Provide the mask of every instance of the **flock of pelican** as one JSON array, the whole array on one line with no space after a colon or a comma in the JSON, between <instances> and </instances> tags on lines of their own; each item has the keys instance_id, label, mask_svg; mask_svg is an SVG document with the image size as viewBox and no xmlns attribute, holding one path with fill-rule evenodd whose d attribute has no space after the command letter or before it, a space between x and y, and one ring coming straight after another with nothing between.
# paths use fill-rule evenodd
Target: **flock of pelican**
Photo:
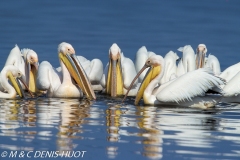
<instances>
[{"instance_id":1,"label":"flock of pelican","mask_svg":"<svg viewBox=\"0 0 240 160\"><path fill-rule=\"evenodd\" d=\"M94 59L91 61L82 56L77 56L72 45L63 41L58 46L58 54L60 67L54 68L48 61L44 61L39 64L37 53L31 49L22 49L21 51L17 45L11 50L7 59L5 65L0 74L0 98L7 98L26 97L27 92L32 97L44 94L48 97L73 98L78 98L85 97L91 100L96 100L96 94L100 92L108 95L112 97L125 96L122 101L123 102L127 96L135 96L135 105L137 105L142 98L145 105L171 105L206 108L212 107L221 102L240 102L240 86L238 82L240 79L240 63L231 66L222 72L217 57L210 54L207 57L207 47L203 44L199 44L195 52L191 46L187 45L178 49L182 54L181 58L173 51L169 52L163 57L150 51L144 46L139 49L136 54L135 63L130 59L124 56L119 46L115 43L109 48L109 61L104 70L103 65L100 59Z\"/></svg>"}]
</instances>

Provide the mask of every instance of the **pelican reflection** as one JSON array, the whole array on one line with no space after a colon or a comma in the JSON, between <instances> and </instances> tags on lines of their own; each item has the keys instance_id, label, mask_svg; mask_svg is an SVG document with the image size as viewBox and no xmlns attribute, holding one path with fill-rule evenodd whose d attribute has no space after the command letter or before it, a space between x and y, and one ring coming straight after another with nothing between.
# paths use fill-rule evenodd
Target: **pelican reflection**
<instances>
[{"instance_id":1,"label":"pelican reflection","mask_svg":"<svg viewBox=\"0 0 240 160\"><path fill-rule=\"evenodd\" d=\"M33 101L16 99L12 100L1 100L0 113L0 136L5 138L9 142L13 142L11 143L5 143L1 142L0 147L0 149L19 150L33 150L33 147L22 146L18 141L25 142L31 142L34 140L37 133L34 129L26 128L29 127L34 127L36 122L36 109L34 103L32 103ZM25 128L24 130L20 129L24 127Z\"/></svg>"},{"instance_id":2,"label":"pelican reflection","mask_svg":"<svg viewBox=\"0 0 240 160\"><path fill-rule=\"evenodd\" d=\"M107 137L107 141L114 142L118 142L120 139L119 131L120 123L120 117L123 112L122 112L120 108L122 106L116 105L111 105L106 109L105 114L106 112L106 123L108 135ZM107 153L109 158L115 158L118 154L118 147L114 146L109 146L105 149L107 149Z\"/></svg>"},{"instance_id":3,"label":"pelican reflection","mask_svg":"<svg viewBox=\"0 0 240 160\"><path fill-rule=\"evenodd\" d=\"M163 132L161 127L159 123L159 121L157 121L157 111L156 113L157 107L152 106L148 106L140 107L142 106L137 106L136 115L139 116L138 122L138 126L140 129L138 136L143 137L143 139L139 142L143 144L143 150L141 154L149 158L153 159L157 158L158 159L162 158L162 147L163 139L162 141L163 135L164 132Z\"/></svg>"},{"instance_id":4,"label":"pelican reflection","mask_svg":"<svg viewBox=\"0 0 240 160\"><path fill-rule=\"evenodd\" d=\"M119 139L119 133L120 121L120 117L122 113L122 112L119 105L115 105L117 106L110 106L106 111L106 126L108 127L107 131L109 135L108 134L107 140L113 142L117 142Z\"/></svg>"},{"instance_id":5,"label":"pelican reflection","mask_svg":"<svg viewBox=\"0 0 240 160\"><path fill-rule=\"evenodd\" d=\"M82 129L82 125L86 123L85 118L89 117L89 107L92 103L90 101L86 100L79 101L78 99L48 99L48 101L44 100L38 106L39 109L38 114L38 122L39 122L41 126L48 127L53 127L58 128L57 134L57 138L56 142L57 148L60 154L69 153L65 151L73 151L78 145L79 144L73 142L73 139L82 139L82 137L78 134L84 132ZM47 130L43 131L42 130L39 134L45 137L49 140L54 133L50 132Z\"/></svg>"}]
</instances>

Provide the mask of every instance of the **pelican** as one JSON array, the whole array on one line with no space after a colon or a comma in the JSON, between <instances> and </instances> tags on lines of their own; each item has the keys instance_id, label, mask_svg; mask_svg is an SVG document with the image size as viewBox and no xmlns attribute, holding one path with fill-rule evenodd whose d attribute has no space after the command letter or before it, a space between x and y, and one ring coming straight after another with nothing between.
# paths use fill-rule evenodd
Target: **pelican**
<instances>
[{"instance_id":1,"label":"pelican","mask_svg":"<svg viewBox=\"0 0 240 160\"><path fill-rule=\"evenodd\" d=\"M177 54L175 52L171 51L170 51L165 55L164 59L166 68L165 66L165 69L164 74L162 78L160 83L162 84L169 81L170 80L174 78L176 78L177 74L177 69L176 62L179 58Z\"/></svg>"},{"instance_id":2,"label":"pelican","mask_svg":"<svg viewBox=\"0 0 240 160\"><path fill-rule=\"evenodd\" d=\"M226 80L227 84L240 70L240 62L235 64L231 66L230 66L223 71L219 76L220 77Z\"/></svg>"},{"instance_id":3,"label":"pelican","mask_svg":"<svg viewBox=\"0 0 240 160\"><path fill-rule=\"evenodd\" d=\"M38 56L36 52L30 49L26 48L25 48L20 51L19 47L16 44L15 46L10 52L5 64L5 66L9 65L13 65L17 67L21 71L23 79L27 84L29 86L29 90L32 92L36 92L36 78L38 67Z\"/></svg>"},{"instance_id":4,"label":"pelican","mask_svg":"<svg viewBox=\"0 0 240 160\"><path fill-rule=\"evenodd\" d=\"M103 64L101 60L100 59L96 59L96 58L92 60L91 61L82 56L77 56L78 59L82 65L92 85L93 89L94 90L99 91L103 89L103 88L100 83L101 83L101 81L103 74Z\"/></svg>"},{"instance_id":5,"label":"pelican","mask_svg":"<svg viewBox=\"0 0 240 160\"><path fill-rule=\"evenodd\" d=\"M206 56L207 50L207 48L205 44L199 44L196 50L196 69L201 68L211 68L215 76L216 74L216 76L220 75L221 71L220 64L216 56L209 54L208 57Z\"/></svg>"},{"instance_id":6,"label":"pelican","mask_svg":"<svg viewBox=\"0 0 240 160\"><path fill-rule=\"evenodd\" d=\"M185 71L182 60L181 58L178 62L177 69L177 77L182 75L185 74Z\"/></svg>"},{"instance_id":7,"label":"pelican","mask_svg":"<svg viewBox=\"0 0 240 160\"><path fill-rule=\"evenodd\" d=\"M135 58L135 64L136 72L139 72L144 65L146 60L151 56L156 54L155 53L150 51L147 51L147 48L144 46L142 46L137 52ZM145 73L146 75L147 70L145 70L139 77L138 79L140 83L141 83L144 78Z\"/></svg>"},{"instance_id":8,"label":"pelican","mask_svg":"<svg viewBox=\"0 0 240 160\"><path fill-rule=\"evenodd\" d=\"M221 86L224 92L222 102L233 102L240 103L240 88L239 84L240 76L240 62L239 62L225 69L219 76L221 78L225 80L226 82L225 84Z\"/></svg>"},{"instance_id":9,"label":"pelican","mask_svg":"<svg viewBox=\"0 0 240 160\"><path fill-rule=\"evenodd\" d=\"M221 74L221 71L220 64L216 56L209 54L207 58L205 58L206 60L205 66L203 67L207 68L207 67L211 68L214 74L215 75L217 76Z\"/></svg>"},{"instance_id":10,"label":"pelican","mask_svg":"<svg viewBox=\"0 0 240 160\"><path fill-rule=\"evenodd\" d=\"M178 66L182 67L177 70L181 73L178 73L178 76L182 76L181 75L194 70L196 69L195 58L195 54L193 49L190 45L186 45L183 47L181 47L177 50L181 52L182 52L182 58L181 60L182 62L179 61L179 63L183 63L182 64Z\"/></svg>"},{"instance_id":11,"label":"pelican","mask_svg":"<svg viewBox=\"0 0 240 160\"><path fill-rule=\"evenodd\" d=\"M103 73L103 65L101 60L99 59L95 59L91 60L91 61L82 56L77 56L78 59L86 73L88 78L91 83L92 87L94 91L101 91L103 88L101 84L100 85L102 77ZM56 69L60 72L61 71L61 67L59 67Z\"/></svg>"},{"instance_id":12,"label":"pelican","mask_svg":"<svg viewBox=\"0 0 240 160\"><path fill-rule=\"evenodd\" d=\"M229 80L226 84L226 85L223 86L223 90L224 94L223 95L223 99L220 101L225 102L233 102L240 103L240 87L239 83L240 79L240 72L239 72Z\"/></svg>"},{"instance_id":13,"label":"pelican","mask_svg":"<svg viewBox=\"0 0 240 160\"><path fill-rule=\"evenodd\" d=\"M220 99L220 96L210 95L206 95L205 92L210 89L217 86L220 90L220 85L224 83L222 80L212 75L211 70L203 68L189 72L162 85L158 86L158 82L160 81L163 76L165 68L165 63L163 57L159 55L155 55L148 58L148 59L143 67L134 79L132 83L134 82L141 73L141 72L147 68L150 68L143 81L137 93L135 101L135 105L139 104L139 100L143 97L144 103L148 105L173 105L193 107L206 108L212 107L216 105ZM131 88L131 84L129 88Z\"/></svg>"},{"instance_id":14,"label":"pelican","mask_svg":"<svg viewBox=\"0 0 240 160\"><path fill-rule=\"evenodd\" d=\"M113 97L123 95L127 92L127 88L129 87L131 82L136 75L136 71L134 65L134 64L131 59L125 57L123 53L121 53L121 49L119 47L115 42L110 48L109 51L109 62L105 68L101 83L104 89L105 87L105 92ZM129 94L130 95L135 95L137 91L138 82L137 84L137 82L133 84L133 88Z\"/></svg>"},{"instance_id":15,"label":"pelican","mask_svg":"<svg viewBox=\"0 0 240 160\"><path fill-rule=\"evenodd\" d=\"M199 44L196 50L196 56L193 49L190 45L186 45L183 47L181 47L177 50L184 53L181 60L179 61L177 71L177 76L180 76L190 71L192 71L199 68L209 67L213 69L213 67L216 67L211 65L217 65L217 62L212 62L216 59L212 59L214 58L210 56L209 62L207 66L205 66L206 58L207 48L205 44ZM219 71L217 69L213 71L217 71L215 72Z\"/></svg>"},{"instance_id":16,"label":"pelican","mask_svg":"<svg viewBox=\"0 0 240 160\"><path fill-rule=\"evenodd\" d=\"M20 80L25 86L28 91L28 88L25 82L22 77L23 75L19 69L15 66L11 65L6 65L2 70L0 74L2 88L3 87L7 93L3 92L0 92L0 98L10 98L8 99L14 98L18 95L17 94L21 97L25 97L24 92L21 85L18 80ZM12 86L8 83L8 79L11 82ZM32 95L30 91L31 97Z\"/></svg>"},{"instance_id":17,"label":"pelican","mask_svg":"<svg viewBox=\"0 0 240 160\"><path fill-rule=\"evenodd\" d=\"M196 50L196 69L200 68L204 68L205 64L205 59L207 51L207 48L205 44L199 44Z\"/></svg>"},{"instance_id":18,"label":"pelican","mask_svg":"<svg viewBox=\"0 0 240 160\"><path fill-rule=\"evenodd\" d=\"M21 50L21 54L22 53L25 64L25 71L26 81L29 87L29 89L30 91L35 93L36 91L37 93L36 81L37 73L39 64L38 60L38 56L36 52L31 49L25 48Z\"/></svg>"},{"instance_id":19,"label":"pelican","mask_svg":"<svg viewBox=\"0 0 240 160\"><path fill-rule=\"evenodd\" d=\"M58 47L59 59L61 67L61 72L59 72L54 68L52 66L49 62L45 61L42 62L39 66L39 68L37 76L37 85L38 89L47 91L47 96L50 97L73 98L78 98L83 96L83 92L87 97L89 99L96 99L95 93L94 92L84 70L75 55L75 51L71 44L65 42L61 42Z\"/></svg>"}]
</instances>

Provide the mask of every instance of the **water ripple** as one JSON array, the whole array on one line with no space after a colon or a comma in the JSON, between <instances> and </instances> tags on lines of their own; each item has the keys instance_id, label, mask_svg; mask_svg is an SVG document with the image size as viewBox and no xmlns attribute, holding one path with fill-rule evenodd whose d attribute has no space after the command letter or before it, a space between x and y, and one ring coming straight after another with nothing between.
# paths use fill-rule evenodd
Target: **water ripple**
<instances>
[{"instance_id":1,"label":"water ripple","mask_svg":"<svg viewBox=\"0 0 240 160\"><path fill-rule=\"evenodd\" d=\"M0 114L0 134L1 142L0 149L9 150L56 150L60 151L69 150L76 150L82 148L96 151L104 149L110 159L120 157L120 153L130 152L136 155L141 155L153 159L167 157L174 153L180 154L185 157L192 157L199 156L203 158L212 157L219 157L231 158L239 156L240 151L235 148L240 146L239 134L240 126L240 122L238 118L240 107L236 104L221 104L215 108L206 110L174 107L136 106L131 105L131 99L126 103L123 104L113 99L107 99L103 96L101 101L93 101L73 99L65 99L43 98L24 100L2 100ZM224 144L229 147L224 150L217 146Z\"/></svg>"}]
</instances>

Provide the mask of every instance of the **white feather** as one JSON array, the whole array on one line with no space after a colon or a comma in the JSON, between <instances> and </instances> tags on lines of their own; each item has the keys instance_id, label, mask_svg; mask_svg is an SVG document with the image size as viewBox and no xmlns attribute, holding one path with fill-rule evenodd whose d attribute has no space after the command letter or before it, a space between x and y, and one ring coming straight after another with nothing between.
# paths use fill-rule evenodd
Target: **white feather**
<instances>
[{"instance_id":1,"label":"white feather","mask_svg":"<svg viewBox=\"0 0 240 160\"><path fill-rule=\"evenodd\" d=\"M170 80L171 75L174 75L172 74L176 75L177 71L177 69L176 62L179 57L178 58L177 54L172 51L169 51L165 56L164 58L165 62L165 69L164 74L161 80L161 84L162 84Z\"/></svg>"},{"instance_id":2,"label":"white feather","mask_svg":"<svg viewBox=\"0 0 240 160\"><path fill-rule=\"evenodd\" d=\"M240 82L239 84L240 78L240 72L238 72L224 87L223 89L224 93L224 95L225 97L236 96L240 94Z\"/></svg>"},{"instance_id":3,"label":"white feather","mask_svg":"<svg viewBox=\"0 0 240 160\"><path fill-rule=\"evenodd\" d=\"M121 57L121 61L122 71L124 82L124 87L127 88L129 87L132 81L137 74L133 61L129 58L125 57L123 53L122 53ZM135 81L134 85L138 85L136 84L139 82Z\"/></svg>"},{"instance_id":4,"label":"white feather","mask_svg":"<svg viewBox=\"0 0 240 160\"><path fill-rule=\"evenodd\" d=\"M240 62L238 63L233 65L224 70L219 76L220 77L226 80L226 82L229 82L240 70Z\"/></svg>"},{"instance_id":5,"label":"white feather","mask_svg":"<svg viewBox=\"0 0 240 160\"><path fill-rule=\"evenodd\" d=\"M222 86L224 82L220 79L214 76L213 75L210 69L202 68L201 69L195 70L187 73L175 79L167 86L163 89L162 89L160 93L157 94L157 99L162 102L173 102L173 101L178 103L180 102L192 100L193 97L198 96L203 96L207 90L212 88L216 86L216 87L220 87L221 84Z\"/></svg>"},{"instance_id":6,"label":"white feather","mask_svg":"<svg viewBox=\"0 0 240 160\"><path fill-rule=\"evenodd\" d=\"M186 73L186 72L183 65L182 59L178 62L177 69L177 77L178 77Z\"/></svg>"},{"instance_id":7,"label":"white feather","mask_svg":"<svg viewBox=\"0 0 240 160\"><path fill-rule=\"evenodd\" d=\"M203 67L208 68L208 67L211 68L214 74L215 75L219 75L221 72L220 64L217 58L218 57L216 57L213 55L209 54L207 59L206 65Z\"/></svg>"},{"instance_id":8,"label":"white feather","mask_svg":"<svg viewBox=\"0 0 240 160\"><path fill-rule=\"evenodd\" d=\"M181 52L183 52L183 48L185 47L179 47L177 50Z\"/></svg>"}]
</instances>

